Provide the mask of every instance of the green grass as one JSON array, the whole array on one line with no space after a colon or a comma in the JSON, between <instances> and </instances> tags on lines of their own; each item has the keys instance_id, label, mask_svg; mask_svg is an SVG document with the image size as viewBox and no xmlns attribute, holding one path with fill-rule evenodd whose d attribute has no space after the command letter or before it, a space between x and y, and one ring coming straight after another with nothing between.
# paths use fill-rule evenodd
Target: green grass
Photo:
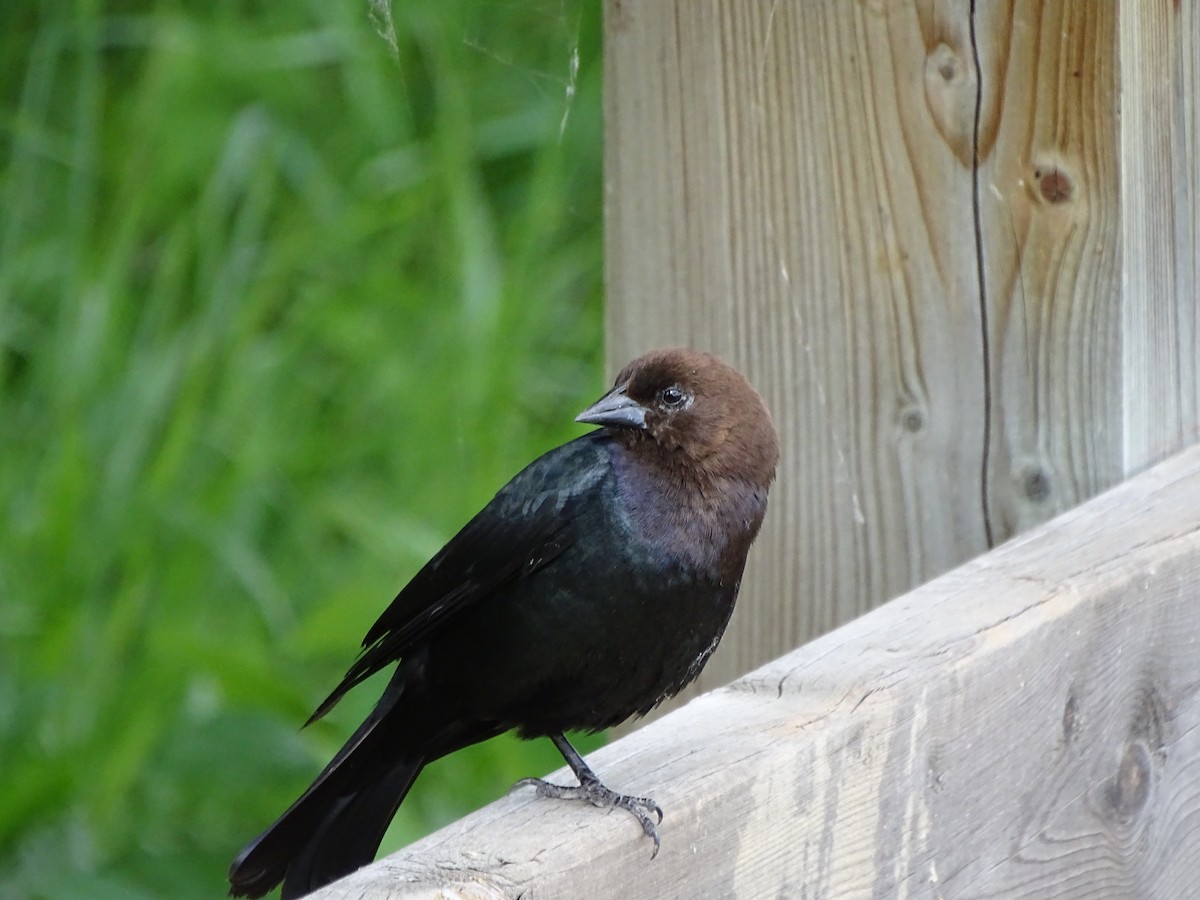
<instances>
[{"instance_id":1,"label":"green grass","mask_svg":"<svg viewBox=\"0 0 1200 900\"><path fill-rule=\"evenodd\" d=\"M358 640L399 586L524 462L581 431L570 418L601 389L599 5L586 3L395 3L396 59L370 24L366 0L285 3L154 0L46 0L0 5L0 701L0 897L218 897L231 856L306 785L377 696L377 684L360 688L328 720L300 733L297 727L352 660ZM430 767L402 808L384 849L398 846L504 792L514 779L558 765L552 746L503 738Z\"/></svg>"}]
</instances>

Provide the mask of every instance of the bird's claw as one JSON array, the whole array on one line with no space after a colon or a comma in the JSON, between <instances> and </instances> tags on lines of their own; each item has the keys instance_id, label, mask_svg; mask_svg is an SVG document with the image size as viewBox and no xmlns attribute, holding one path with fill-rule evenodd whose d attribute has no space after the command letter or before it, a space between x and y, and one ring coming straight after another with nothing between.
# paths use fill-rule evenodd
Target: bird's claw
<instances>
[{"instance_id":1,"label":"bird's claw","mask_svg":"<svg viewBox=\"0 0 1200 900\"><path fill-rule=\"evenodd\" d=\"M658 803L651 798L618 794L599 782L589 782L574 786L563 786L535 778L525 778L516 783L516 787L528 785L534 787L538 796L545 798L583 800L599 808L620 808L626 810L638 820L645 835L653 840L654 846L651 859L656 857L661 844L657 827L663 820L663 812ZM657 823L652 819L652 815L657 817Z\"/></svg>"}]
</instances>

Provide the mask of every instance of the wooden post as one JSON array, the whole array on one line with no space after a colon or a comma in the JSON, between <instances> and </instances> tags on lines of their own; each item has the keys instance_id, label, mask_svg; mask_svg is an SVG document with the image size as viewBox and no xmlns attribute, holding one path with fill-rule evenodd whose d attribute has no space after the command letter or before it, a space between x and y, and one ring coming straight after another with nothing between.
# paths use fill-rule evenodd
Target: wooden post
<instances>
[{"instance_id":1,"label":"wooden post","mask_svg":"<svg viewBox=\"0 0 1200 900\"><path fill-rule=\"evenodd\" d=\"M560 898L762 897L827 898L1070 898L1168 900L1194 896L1200 847L1200 459L1199 446L967 564L591 755L589 762L611 787L656 797L665 810L661 853L651 862L650 844L630 815L566 801L541 800L525 788L314 895L314 900Z\"/></svg>"},{"instance_id":2,"label":"wooden post","mask_svg":"<svg viewBox=\"0 0 1200 900\"><path fill-rule=\"evenodd\" d=\"M1200 217L1200 19L1193 4L1158 0L933 2L929 0L770 2L764 0L606 0L609 358L614 367L654 345L691 344L713 349L747 370L775 413L785 447L780 478L733 624L701 683L711 688L1062 511L1200 437Z\"/></svg>"}]
</instances>

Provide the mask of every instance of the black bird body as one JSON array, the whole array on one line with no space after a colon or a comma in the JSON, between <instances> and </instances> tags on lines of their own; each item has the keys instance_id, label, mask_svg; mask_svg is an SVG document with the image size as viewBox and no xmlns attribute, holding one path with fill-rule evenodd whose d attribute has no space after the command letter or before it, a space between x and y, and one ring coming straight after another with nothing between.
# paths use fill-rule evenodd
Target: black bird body
<instances>
[{"instance_id":1,"label":"black bird body","mask_svg":"<svg viewBox=\"0 0 1200 900\"><path fill-rule=\"evenodd\" d=\"M618 379L618 387L589 410L605 427L546 453L515 476L403 589L366 635L363 653L312 718L320 718L349 689L388 665L399 664L374 711L304 795L240 855L229 872L234 895L259 896L283 879L285 896L299 896L373 859L391 817L425 763L513 728L525 738L551 736L563 750L565 730L599 730L646 712L693 680L715 648L733 609L748 549L762 522L777 453L773 427L759 398L742 376L712 357L692 351L660 351L633 363ZM681 384L687 392L687 409L654 409L655 397ZM577 756L576 774L607 792ZM609 792L606 796L658 809L644 798L622 798ZM654 827L643 814L631 809L650 835ZM748 403L751 409L727 411L730 401ZM733 386L732 397L709 398Z\"/></svg>"},{"instance_id":2,"label":"black bird body","mask_svg":"<svg viewBox=\"0 0 1200 900\"><path fill-rule=\"evenodd\" d=\"M608 434L596 433L578 439L542 457L514 479L480 515L514 524L525 533L551 532L549 539L526 549L526 574L490 591L468 616L451 624L430 643L426 675L430 688L452 699L463 715L517 729L526 738L567 730L598 730L645 712L689 683L713 649L732 611L741 572L721 571L722 546L702 546L706 538L702 516L689 516L673 530L652 527L675 511L664 496L641 491L635 469L622 457L628 452ZM752 523L761 519L766 493L754 498ZM632 515L626 496L637 495L641 515ZM671 635L671 651L664 654L663 635ZM522 539L510 533L500 540Z\"/></svg>"}]
</instances>

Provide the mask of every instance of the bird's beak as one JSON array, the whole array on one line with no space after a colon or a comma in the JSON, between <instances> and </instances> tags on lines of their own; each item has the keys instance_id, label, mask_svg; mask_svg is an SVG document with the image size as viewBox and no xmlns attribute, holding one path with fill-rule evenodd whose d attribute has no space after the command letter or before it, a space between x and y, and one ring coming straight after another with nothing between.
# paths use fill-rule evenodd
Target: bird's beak
<instances>
[{"instance_id":1,"label":"bird's beak","mask_svg":"<svg viewBox=\"0 0 1200 900\"><path fill-rule=\"evenodd\" d=\"M645 424L646 409L626 395L627 383L614 388L576 417L576 422L606 426L645 429Z\"/></svg>"}]
</instances>

